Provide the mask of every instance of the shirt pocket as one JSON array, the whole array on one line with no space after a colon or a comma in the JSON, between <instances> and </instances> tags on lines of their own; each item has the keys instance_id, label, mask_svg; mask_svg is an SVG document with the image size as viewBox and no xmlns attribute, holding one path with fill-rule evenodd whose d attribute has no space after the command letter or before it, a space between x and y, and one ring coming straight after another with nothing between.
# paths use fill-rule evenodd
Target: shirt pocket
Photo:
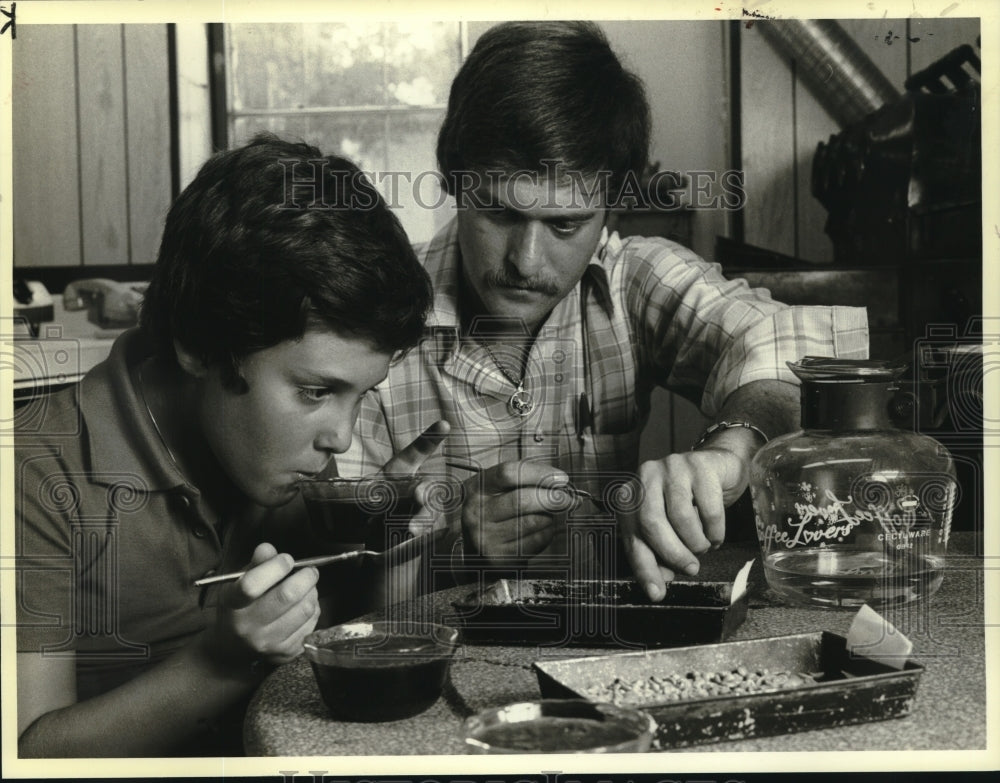
<instances>
[{"instance_id":1,"label":"shirt pocket","mask_svg":"<svg viewBox=\"0 0 1000 783\"><path fill-rule=\"evenodd\" d=\"M641 433L641 428L635 427L622 432L595 434L589 431L582 434L581 464L573 472L573 483L600 498L605 498L616 487L626 484L636 476L638 465L638 452Z\"/></svg>"}]
</instances>

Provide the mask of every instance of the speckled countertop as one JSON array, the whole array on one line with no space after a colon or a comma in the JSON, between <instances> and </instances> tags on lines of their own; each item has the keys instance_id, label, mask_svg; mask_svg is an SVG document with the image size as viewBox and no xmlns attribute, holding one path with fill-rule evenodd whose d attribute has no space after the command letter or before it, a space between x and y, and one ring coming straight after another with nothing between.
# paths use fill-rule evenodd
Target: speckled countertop
<instances>
[{"instance_id":1,"label":"speckled countertop","mask_svg":"<svg viewBox=\"0 0 1000 783\"><path fill-rule=\"evenodd\" d=\"M966 750L986 747L983 559L974 556L976 541L971 534L957 533L953 538L943 587L929 600L880 612L914 643L911 659L924 667L910 715L897 719L775 736L722 742L685 748L685 752L917 750ZM534 661L608 654L613 650L572 647L553 648L466 644L458 650L442 697L428 711L408 719L384 723L351 723L332 720L323 705L309 663L303 658L276 670L263 683L248 709L244 732L247 754L258 756L443 755L465 753L460 728L465 717L487 708L540 697L539 686L531 665ZM792 607L779 604L766 590L760 564L754 564L748 617L728 641L826 630L845 636L855 612ZM758 554L750 545L728 545L704 558L701 579L730 581L744 562ZM429 611L439 618L450 613L452 601L468 594L472 588L466 585L425 596L408 610Z\"/></svg>"}]
</instances>

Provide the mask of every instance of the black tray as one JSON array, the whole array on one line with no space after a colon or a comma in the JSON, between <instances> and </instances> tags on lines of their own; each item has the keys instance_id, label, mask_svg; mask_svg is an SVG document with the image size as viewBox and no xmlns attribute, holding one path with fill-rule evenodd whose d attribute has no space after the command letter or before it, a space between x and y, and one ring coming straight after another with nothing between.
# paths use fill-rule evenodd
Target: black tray
<instances>
[{"instance_id":1,"label":"black tray","mask_svg":"<svg viewBox=\"0 0 1000 783\"><path fill-rule=\"evenodd\" d=\"M771 692L630 704L649 713L659 724L653 746L660 750L729 740L762 737L901 717L909 713L923 667L908 660L901 670L848 652L845 638L829 631L666 650L536 662L534 666L543 698L587 698L592 688L613 682L616 678L628 682L674 673L730 671L735 668L817 673L815 683Z\"/></svg>"},{"instance_id":2,"label":"black tray","mask_svg":"<svg viewBox=\"0 0 1000 783\"><path fill-rule=\"evenodd\" d=\"M458 613L453 619L462 626L464 640L473 643L573 645L597 647L654 648L721 641L729 637L746 619L747 594L731 603L732 584L725 582L671 582L664 599L656 604L650 601L636 582L625 580L501 580L483 590L474 592L452 604Z\"/></svg>"}]
</instances>

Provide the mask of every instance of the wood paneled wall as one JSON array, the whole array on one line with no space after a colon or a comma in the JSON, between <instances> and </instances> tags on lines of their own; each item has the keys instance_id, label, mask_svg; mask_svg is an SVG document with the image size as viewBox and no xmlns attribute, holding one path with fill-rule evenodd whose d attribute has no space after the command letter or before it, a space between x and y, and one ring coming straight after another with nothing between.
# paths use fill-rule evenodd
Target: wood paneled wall
<instances>
[{"instance_id":1,"label":"wood paneled wall","mask_svg":"<svg viewBox=\"0 0 1000 783\"><path fill-rule=\"evenodd\" d=\"M13 48L14 267L60 266L152 263L155 257L164 218L172 197L169 61L167 25L36 25L19 27L17 43Z\"/></svg>"},{"instance_id":2,"label":"wood paneled wall","mask_svg":"<svg viewBox=\"0 0 1000 783\"><path fill-rule=\"evenodd\" d=\"M823 230L827 212L810 192L812 158L818 143L841 129L799 78L793 63L777 53L765 39L757 25L741 28L741 70L742 80L741 123L743 158L748 199L744 215L744 239L747 243L819 264L833 261L832 245ZM979 19L962 18L837 20L898 90L902 94L905 80L961 44L975 44L979 31Z\"/></svg>"}]
</instances>

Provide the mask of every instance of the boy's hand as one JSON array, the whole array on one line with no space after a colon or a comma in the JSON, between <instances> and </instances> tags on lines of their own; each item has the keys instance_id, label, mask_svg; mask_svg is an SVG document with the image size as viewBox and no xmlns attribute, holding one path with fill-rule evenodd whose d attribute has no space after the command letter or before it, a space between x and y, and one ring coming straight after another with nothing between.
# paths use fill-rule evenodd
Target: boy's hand
<instances>
[{"instance_id":1,"label":"boy's hand","mask_svg":"<svg viewBox=\"0 0 1000 783\"><path fill-rule=\"evenodd\" d=\"M263 543L256 547L245 575L235 582L222 587L216 622L207 632L209 652L216 660L224 661L261 659L275 665L289 662L302 653L304 637L315 628L320 613L317 592L318 569L311 568L292 569L293 558L287 554L279 554L271 544Z\"/></svg>"}]
</instances>

